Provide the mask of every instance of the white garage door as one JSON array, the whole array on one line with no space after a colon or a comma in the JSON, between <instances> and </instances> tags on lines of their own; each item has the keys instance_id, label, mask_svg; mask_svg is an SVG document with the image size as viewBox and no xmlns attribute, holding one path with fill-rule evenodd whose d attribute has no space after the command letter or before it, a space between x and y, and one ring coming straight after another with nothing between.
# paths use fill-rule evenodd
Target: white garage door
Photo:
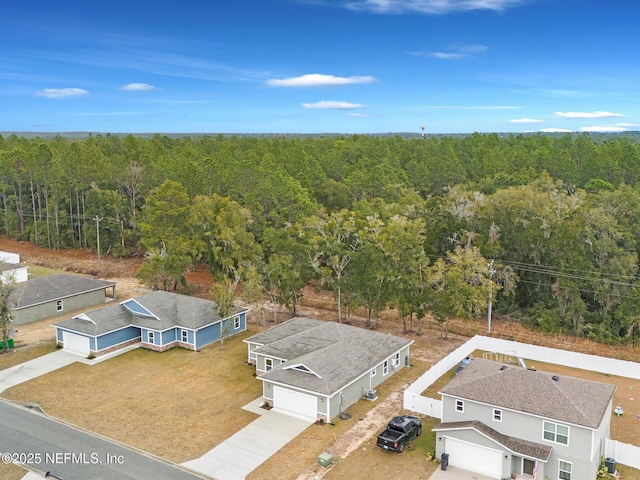
<instances>
[{"instance_id":1,"label":"white garage door","mask_svg":"<svg viewBox=\"0 0 640 480\"><path fill-rule=\"evenodd\" d=\"M64 349L74 353L80 354L84 356L88 356L90 352L90 338L85 337L68 332L63 332L63 345Z\"/></svg>"},{"instance_id":2,"label":"white garage door","mask_svg":"<svg viewBox=\"0 0 640 480\"><path fill-rule=\"evenodd\" d=\"M445 439L445 452L449 454L449 464L453 466L488 476L494 478L502 478L502 452L447 437Z\"/></svg>"},{"instance_id":3,"label":"white garage door","mask_svg":"<svg viewBox=\"0 0 640 480\"><path fill-rule=\"evenodd\" d=\"M273 399L274 409L286 413L304 417L315 421L317 417L317 408L316 397L277 386L274 386L274 397Z\"/></svg>"}]
</instances>

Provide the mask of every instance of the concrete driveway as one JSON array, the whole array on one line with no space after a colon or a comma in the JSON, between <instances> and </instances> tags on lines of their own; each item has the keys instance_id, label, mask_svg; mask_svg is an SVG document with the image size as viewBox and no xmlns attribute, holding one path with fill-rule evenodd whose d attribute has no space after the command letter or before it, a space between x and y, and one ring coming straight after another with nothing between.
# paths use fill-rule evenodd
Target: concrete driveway
<instances>
[{"instance_id":1,"label":"concrete driveway","mask_svg":"<svg viewBox=\"0 0 640 480\"><path fill-rule=\"evenodd\" d=\"M181 465L191 470L219 480L243 480L252 471L310 426L314 422L271 410L256 409L257 400L245 408L261 415L260 417L198 459L186 462Z\"/></svg>"},{"instance_id":2,"label":"concrete driveway","mask_svg":"<svg viewBox=\"0 0 640 480\"><path fill-rule=\"evenodd\" d=\"M0 393L9 388L37 377L51 372L65 366L72 364L82 358L77 355L61 350L54 352L28 361L0 371Z\"/></svg>"},{"instance_id":3,"label":"concrete driveway","mask_svg":"<svg viewBox=\"0 0 640 480\"><path fill-rule=\"evenodd\" d=\"M473 472L450 466L447 467L446 471L441 470L439 465L438 468L432 475L429 480L494 480L496 479L479 474Z\"/></svg>"}]
</instances>

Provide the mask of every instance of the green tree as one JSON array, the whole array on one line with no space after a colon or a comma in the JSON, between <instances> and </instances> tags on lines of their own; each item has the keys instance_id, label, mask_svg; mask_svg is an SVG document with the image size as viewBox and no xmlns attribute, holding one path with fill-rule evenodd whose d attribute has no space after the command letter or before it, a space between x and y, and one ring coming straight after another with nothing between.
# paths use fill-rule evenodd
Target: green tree
<instances>
[{"instance_id":1,"label":"green tree","mask_svg":"<svg viewBox=\"0 0 640 480\"><path fill-rule=\"evenodd\" d=\"M441 326L441 338L448 338L448 325L451 317L469 319L483 312L487 307L489 293L495 293L499 287L490 280L488 263L477 248L469 245L465 248L458 246L452 251L447 253L446 258L439 258L429 269L428 276L431 289L428 295L428 304L434 316Z\"/></svg>"},{"instance_id":2,"label":"green tree","mask_svg":"<svg viewBox=\"0 0 640 480\"><path fill-rule=\"evenodd\" d=\"M175 289L178 284L186 286L186 273L192 261L189 254L190 242L188 223L190 208L189 198L183 186L168 179L147 198L144 211L144 221L140 224L141 234L141 241L147 249L147 255L139 272L139 278L156 288L166 290Z\"/></svg>"},{"instance_id":3,"label":"green tree","mask_svg":"<svg viewBox=\"0 0 640 480\"><path fill-rule=\"evenodd\" d=\"M327 217L313 217L307 221L307 227L309 231L309 251L310 263L315 272L319 275L321 280L332 289L337 302L338 314L338 321L342 322L343 291L344 277L348 266L354 253L362 245L357 230L355 215L347 210L329 214Z\"/></svg>"}]
</instances>

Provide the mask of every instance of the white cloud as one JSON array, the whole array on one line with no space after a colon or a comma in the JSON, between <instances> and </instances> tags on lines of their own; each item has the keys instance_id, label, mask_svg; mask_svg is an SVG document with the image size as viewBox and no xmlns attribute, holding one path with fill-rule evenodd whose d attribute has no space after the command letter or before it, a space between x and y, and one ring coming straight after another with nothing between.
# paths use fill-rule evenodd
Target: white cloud
<instances>
[{"instance_id":1,"label":"white cloud","mask_svg":"<svg viewBox=\"0 0 640 480\"><path fill-rule=\"evenodd\" d=\"M33 95L49 98L56 99L61 99L84 96L89 94L89 92L83 89L77 88L66 88L58 89L48 88L37 92Z\"/></svg>"},{"instance_id":2,"label":"white cloud","mask_svg":"<svg viewBox=\"0 0 640 480\"><path fill-rule=\"evenodd\" d=\"M339 77L331 75L319 74L306 74L300 76L281 79L270 79L266 82L268 86L283 87L313 87L336 86L355 84L371 83L377 80L371 76L361 76Z\"/></svg>"},{"instance_id":3,"label":"white cloud","mask_svg":"<svg viewBox=\"0 0 640 480\"><path fill-rule=\"evenodd\" d=\"M640 125L631 123L619 123L614 126L623 127L636 127L640 126Z\"/></svg>"},{"instance_id":4,"label":"white cloud","mask_svg":"<svg viewBox=\"0 0 640 480\"><path fill-rule=\"evenodd\" d=\"M145 83L130 83L119 87L119 90L140 92L155 91L160 90L159 88L149 84Z\"/></svg>"},{"instance_id":5,"label":"white cloud","mask_svg":"<svg viewBox=\"0 0 640 480\"><path fill-rule=\"evenodd\" d=\"M610 112L600 111L595 111L593 112L555 112L556 115L563 118L582 119L605 118L620 117L624 117L625 115Z\"/></svg>"},{"instance_id":6,"label":"white cloud","mask_svg":"<svg viewBox=\"0 0 640 480\"><path fill-rule=\"evenodd\" d=\"M569 133L573 131L571 130L559 128L544 128L546 129L541 129L540 132L547 133Z\"/></svg>"},{"instance_id":7,"label":"white cloud","mask_svg":"<svg viewBox=\"0 0 640 480\"><path fill-rule=\"evenodd\" d=\"M356 112L351 112L346 114L346 116L350 117L363 118L369 118L373 116L371 114L367 114Z\"/></svg>"},{"instance_id":8,"label":"white cloud","mask_svg":"<svg viewBox=\"0 0 640 480\"><path fill-rule=\"evenodd\" d=\"M471 45L466 45L460 46L454 45L447 48L448 51L419 51L407 52L411 55L435 58L447 60L453 59L455 60L475 56L474 54L483 52L489 49L487 46L478 44L473 44Z\"/></svg>"},{"instance_id":9,"label":"white cloud","mask_svg":"<svg viewBox=\"0 0 640 480\"><path fill-rule=\"evenodd\" d=\"M586 132L621 132L628 131L628 128L623 127L619 126L606 125L604 126L589 126L581 127L579 131Z\"/></svg>"},{"instance_id":10,"label":"white cloud","mask_svg":"<svg viewBox=\"0 0 640 480\"><path fill-rule=\"evenodd\" d=\"M366 106L362 104L358 104L350 103L342 101L327 101L323 100L318 102L312 103L302 103L302 106L307 109L330 109L345 110L366 108Z\"/></svg>"},{"instance_id":11,"label":"white cloud","mask_svg":"<svg viewBox=\"0 0 640 480\"><path fill-rule=\"evenodd\" d=\"M544 123L544 121L535 119L528 118L524 117L526 118L520 118L511 120L507 123L521 124L542 123Z\"/></svg>"},{"instance_id":12,"label":"white cloud","mask_svg":"<svg viewBox=\"0 0 640 480\"><path fill-rule=\"evenodd\" d=\"M485 10L502 11L507 8L525 3L530 0L353 0L346 3L345 6L353 10L364 11L369 11L383 14L387 13L392 14L416 13L429 14L445 14L462 11Z\"/></svg>"}]
</instances>

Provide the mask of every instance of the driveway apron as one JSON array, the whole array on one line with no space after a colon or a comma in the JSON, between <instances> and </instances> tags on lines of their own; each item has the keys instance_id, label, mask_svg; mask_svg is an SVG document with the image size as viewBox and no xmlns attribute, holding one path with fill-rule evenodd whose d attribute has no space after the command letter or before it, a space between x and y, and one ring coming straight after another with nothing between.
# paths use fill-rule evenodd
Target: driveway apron
<instances>
[{"instance_id":1,"label":"driveway apron","mask_svg":"<svg viewBox=\"0 0 640 480\"><path fill-rule=\"evenodd\" d=\"M183 463L184 467L219 480L243 480L252 471L268 459L312 424L313 420L307 420L270 410L265 412L257 419L201 457L197 459Z\"/></svg>"},{"instance_id":2,"label":"driveway apron","mask_svg":"<svg viewBox=\"0 0 640 480\"><path fill-rule=\"evenodd\" d=\"M442 471L438 465L438 468L431 476L429 480L493 480L492 478L466 470L462 469L456 467L448 466L446 471Z\"/></svg>"},{"instance_id":3,"label":"driveway apron","mask_svg":"<svg viewBox=\"0 0 640 480\"><path fill-rule=\"evenodd\" d=\"M37 377L51 372L65 366L72 364L82 358L77 355L59 349L58 351L30 360L26 362L0 371L0 393L9 388Z\"/></svg>"}]
</instances>

